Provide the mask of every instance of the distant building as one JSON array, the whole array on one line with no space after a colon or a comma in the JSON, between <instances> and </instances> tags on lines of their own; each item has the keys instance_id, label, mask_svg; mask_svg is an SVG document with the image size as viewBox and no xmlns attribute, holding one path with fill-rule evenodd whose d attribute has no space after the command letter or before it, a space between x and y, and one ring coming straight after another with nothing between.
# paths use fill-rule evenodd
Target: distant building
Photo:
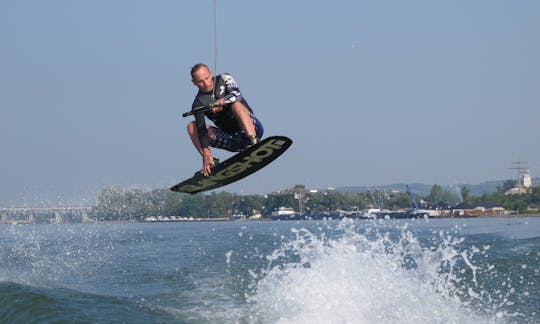
<instances>
[{"instance_id":1,"label":"distant building","mask_svg":"<svg viewBox=\"0 0 540 324\"><path fill-rule=\"evenodd\" d=\"M529 189L533 188L532 187L532 179L529 173L527 173L523 175L521 181L522 182L521 184L524 188Z\"/></svg>"},{"instance_id":2,"label":"distant building","mask_svg":"<svg viewBox=\"0 0 540 324\"><path fill-rule=\"evenodd\" d=\"M260 219L262 218L262 214L261 211L257 210L253 210L253 212L252 216L249 217L249 219Z\"/></svg>"},{"instance_id":3,"label":"distant building","mask_svg":"<svg viewBox=\"0 0 540 324\"><path fill-rule=\"evenodd\" d=\"M533 186L532 179L531 175L528 172L521 175L520 180L517 187L512 188L505 192L506 195L517 194L522 194L527 193L531 191Z\"/></svg>"}]
</instances>

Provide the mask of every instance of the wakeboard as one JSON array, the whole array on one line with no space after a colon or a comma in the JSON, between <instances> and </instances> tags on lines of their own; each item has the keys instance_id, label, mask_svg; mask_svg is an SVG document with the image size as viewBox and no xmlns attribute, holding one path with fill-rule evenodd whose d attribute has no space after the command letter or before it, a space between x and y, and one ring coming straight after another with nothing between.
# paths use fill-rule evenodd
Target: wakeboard
<instances>
[{"instance_id":1,"label":"wakeboard","mask_svg":"<svg viewBox=\"0 0 540 324\"><path fill-rule=\"evenodd\" d=\"M193 194L218 188L237 181L261 169L273 161L286 151L292 143L292 140L284 136L273 136L267 138L211 168L211 174L207 176L200 174L196 174L192 177L170 188L171 191Z\"/></svg>"}]
</instances>

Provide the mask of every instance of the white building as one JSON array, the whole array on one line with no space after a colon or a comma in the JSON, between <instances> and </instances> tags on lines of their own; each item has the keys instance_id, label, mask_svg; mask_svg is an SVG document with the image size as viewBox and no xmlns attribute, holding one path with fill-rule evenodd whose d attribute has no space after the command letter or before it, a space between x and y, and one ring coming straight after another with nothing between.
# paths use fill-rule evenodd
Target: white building
<instances>
[{"instance_id":1,"label":"white building","mask_svg":"<svg viewBox=\"0 0 540 324\"><path fill-rule=\"evenodd\" d=\"M521 175L520 180L518 186L509 190L505 192L506 195L515 194L520 194L527 193L531 190L533 185L532 183L532 179L531 175L528 172Z\"/></svg>"}]
</instances>

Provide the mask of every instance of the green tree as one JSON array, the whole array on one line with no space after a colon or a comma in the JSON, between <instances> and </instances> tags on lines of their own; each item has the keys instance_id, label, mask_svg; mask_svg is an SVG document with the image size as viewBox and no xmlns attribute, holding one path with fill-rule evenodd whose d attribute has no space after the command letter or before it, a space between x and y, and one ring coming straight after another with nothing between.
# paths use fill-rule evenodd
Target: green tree
<instances>
[{"instance_id":1,"label":"green tree","mask_svg":"<svg viewBox=\"0 0 540 324\"><path fill-rule=\"evenodd\" d=\"M323 200L323 196L321 193L317 192L318 193L312 193L308 195L306 205L305 203L306 211L309 213L315 214L323 212L326 208L324 205Z\"/></svg>"},{"instance_id":2,"label":"green tree","mask_svg":"<svg viewBox=\"0 0 540 324\"><path fill-rule=\"evenodd\" d=\"M194 195L184 195L182 203L180 208L178 211L178 215L183 217L204 218L208 217L208 210L204 200L204 196L201 194L196 194Z\"/></svg>"},{"instance_id":3,"label":"green tree","mask_svg":"<svg viewBox=\"0 0 540 324\"><path fill-rule=\"evenodd\" d=\"M427 198L428 201L435 204L442 201L442 191L443 191L441 186L437 184L436 184L434 185L433 185L429 196Z\"/></svg>"},{"instance_id":4,"label":"green tree","mask_svg":"<svg viewBox=\"0 0 540 324\"><path fill-rule=\"evenodd\" d=\"M393 210L398 209L407 208L412 206L412 202L411 202L408 194L406 193L401 192L399 193L391 194L387 196L386 197L383 208L387 208Z\"/></svg>"},{"instance_id":5,"label":"green tree","mask_svg":"<svg viewBox=\"0 0 540 324\"><path fill-rule=\"evenodd\" d=\"M166 189L166 193L164 195L164 199L165 199L163 207L163 214L169 216L182 216L180 215L180 211L183 201L184 197L183 197L185 194L174 192Z\"/></svg>"},{"instance_id":6,"label":"green tree","mask_svg":"<svg viewBox=\"0 0 540 324\"><path fill-rule=\"evenodd\" d=\"M220 217L218 218L226 217L230 217L234 211L233 209L234 201L234 194L223 191L219 193L213 192L208 195L204 195L205 199L205 203L209 212L210 217Z\"/></svg>"},{"instance_id":7,"label":"green tree","mask_svg":"<svg viewBox=\"0 0 540 324\"><path fill-rule=\"evenodd\" d=\"M535 186L534 188L533 186L530 196L530 203L536 207L540 207L540 186Z\"/></svg>"},{"instance_id":8,"label":"green tree","mask_svg":"<svg viewBox=\"0 0 540 324\"><path fill-rule=\"evenodd\" d=\"M507 180L501 185L503 186L497 186L497 191L505 193L503 192L505 192L517 186L517 180L513 180L509 179L511 180Z\"/></svg>"},{"instance_id":9,"label":"green tree","mask_svg":"<svg viewBox=\"0 0 540 324\"><path fill-rule=\"evenodd\" d=\"M463 186L460 191L462 200L464 203L469 204L470 202L471 197L470 196L470 189L465 186Z\"/></svg>"}]
</instances>

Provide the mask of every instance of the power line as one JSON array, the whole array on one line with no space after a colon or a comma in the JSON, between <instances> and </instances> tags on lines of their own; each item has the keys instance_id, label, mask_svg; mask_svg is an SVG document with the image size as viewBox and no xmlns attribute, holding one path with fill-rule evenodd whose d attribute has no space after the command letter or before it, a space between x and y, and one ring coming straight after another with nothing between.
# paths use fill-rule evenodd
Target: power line
<instances>
[{"instance_id":1,"label":"power line","mask_svg":"<svg viewBox=\"0 0 540 324\"><path fill-rule=\"evenodd\" d=\"M508 169L515 170L517 170L517 183L518 195L521 191L521 177L522 175L528 173L524 170L528 170L527 166L526 166L528 162L518 160L511 163L516 165L516 166Z\"/></svg>"}]
</instances>

